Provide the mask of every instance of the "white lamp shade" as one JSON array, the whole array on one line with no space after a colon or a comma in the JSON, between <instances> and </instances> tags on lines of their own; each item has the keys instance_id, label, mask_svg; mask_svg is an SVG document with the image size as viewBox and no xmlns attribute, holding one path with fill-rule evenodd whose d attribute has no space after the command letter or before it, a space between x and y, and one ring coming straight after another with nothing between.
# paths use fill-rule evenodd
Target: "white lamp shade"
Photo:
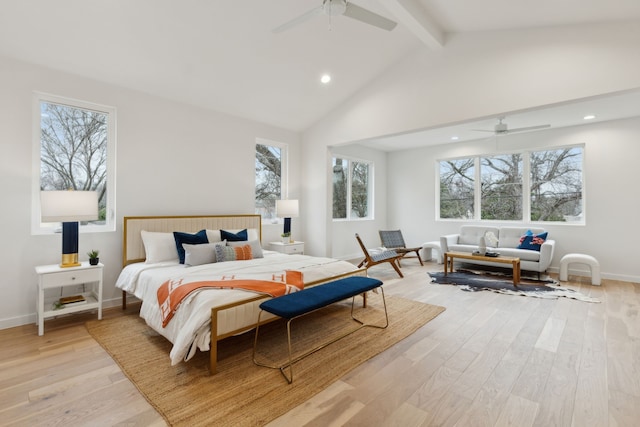
<instances>
[{"instance_id":1,"label":"white lamp shade","mask_svg":"<svg viewBox=\"0 0 640 427\"><path fill-rule=\"evenodd\" d=\"M283 218L287 218L298 217L299 211L298 200L276 200L276 212L277 216Z\"/></svg>"},{"instance_id":2,"label":"white lamp shade","mask_svg":"<svg viewBox=\"0 0 640 427\"><path fill-rule=\"evenodd\" d=\"M69 222L98 220L98 194L94 191L41 191L41 218L42 222Z\"/></svg>"}]
</instances>

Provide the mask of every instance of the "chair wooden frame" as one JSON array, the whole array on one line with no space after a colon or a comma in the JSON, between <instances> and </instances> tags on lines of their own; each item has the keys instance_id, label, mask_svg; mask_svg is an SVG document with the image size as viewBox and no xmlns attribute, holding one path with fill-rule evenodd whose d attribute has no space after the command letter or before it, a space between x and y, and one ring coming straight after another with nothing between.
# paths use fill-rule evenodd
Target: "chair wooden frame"
<instances>
[{"instance_id":1,"label":"chair wooden frame","mask_svg":"<svg viewBox=\"0 0 640 427\"><path fill-rule=\"evenodd\" d=\"M387 250L382 252L378 254L370 255L367 249L360 238L357 232L355 236L366 258L358 264L358 268L363 266L368 269L370 267L387 262L390 263L395 270L399 275L402 279L404 277L400 269L399 260L402 256L404 256L393 250Z\"/></svg>"},{"instance_id":2,"label":"chair wooden frame","mask_svg":"<svg viewBox=\"0 0 640 427\"><path fill-rule=\"evenodd\" d=\"M379 230L380 239L381 239L382 246L388 249L395 250L402 258L411 253L415 252L415 256L419 261L421 266L424 265L419 252L423 246L407 248L402 235L401 230ZM398 264L400 267L400 259L398 259Z\"/></svg>"}]
</instances>

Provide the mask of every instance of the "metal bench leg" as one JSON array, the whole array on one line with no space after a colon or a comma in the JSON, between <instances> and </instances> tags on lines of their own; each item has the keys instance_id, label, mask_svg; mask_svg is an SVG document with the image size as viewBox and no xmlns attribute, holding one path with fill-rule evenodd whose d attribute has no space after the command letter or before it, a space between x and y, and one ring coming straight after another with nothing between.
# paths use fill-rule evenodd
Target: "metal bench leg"
<instances>
[{"instance_id":1,"label":"metal bench leg","mask_svg":"<svg viewBox=\"0 0 640 427\"><path fill-rule=\"evenodd\" d=\"M384 325L378 325L365 323L354 316L355 299L357 295L352 296L351 309L351 318L355 321L360 324L357 328L350 330L345 333L310 350L294 358L292 357L291 334L291 322L295 319L305 316L311 312L300 315L292 318L287 321L287 334L288 356L288 363L278 366L264 364L256 360L256 352L261 314L263 310L260 311L256 328L256 332L254 342L253 355L253 363L259 366L275 369L279 369L282 374L290 385L293 381L293 364L320 350L365 327L372 327L380 329L387 329L389 322L385 296L383 287L379 287L375 289L380 289L383 303L385 317L385 321ZM289 375L287 375L286 368L289 367Z\"/></svg>"}]
</instances>

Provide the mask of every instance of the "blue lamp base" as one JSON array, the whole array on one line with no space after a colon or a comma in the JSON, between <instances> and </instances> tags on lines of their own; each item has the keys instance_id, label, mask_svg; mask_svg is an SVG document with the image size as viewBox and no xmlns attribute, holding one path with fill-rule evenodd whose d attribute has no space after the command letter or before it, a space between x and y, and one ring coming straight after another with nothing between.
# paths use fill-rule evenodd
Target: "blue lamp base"
<instances>
[{"instance_id":1,"label":"blue lamp base","mask_svg":"<svg viewBox=\"0 0 640 427\"><path fill-rule=\"evenodd\" d=\"M78 242L79 226L78 222L62 222L62 261L60 265L61 268L76 267L81 265L78 260Z\"/></svg>"}]
</instances>

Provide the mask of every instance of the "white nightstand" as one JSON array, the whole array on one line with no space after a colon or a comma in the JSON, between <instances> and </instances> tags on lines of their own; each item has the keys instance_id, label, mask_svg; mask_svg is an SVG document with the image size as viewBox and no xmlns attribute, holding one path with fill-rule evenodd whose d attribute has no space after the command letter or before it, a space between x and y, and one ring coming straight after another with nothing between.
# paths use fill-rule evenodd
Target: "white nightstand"
<instances>
[{"instance_id":1,"label":"white nightstand","mask_svg":"<svg viewBox=\"0 0 640 427\"><path fill-rule=\"evenodd\" d=\"M304 254L304 242L296 241L292 243L274 242L270 242L270 248L271 250L287 254Z\"/></svg>"},{"instance_id":2,"label":"white nightstand","mask_svg":"<svg viewBox=\"0 0 640 427\"><path fill-rule=\"evenodd\" d=\"M44 335L44 320L56 316L94 309L98 308L98 319L102 319L103 263L93 266L86 262L82 262L80 266L76 267L62 268L58 265L36 266L36 272L38 276L38 292L36 316L36 322L38 326L38 335ZM88 285L92 288L84 292L74 292L74 294L82 294L87 302L57 309L53 306L59 297L45 298L45 289L80 285Z\"/></svg>"}]
</instances>

